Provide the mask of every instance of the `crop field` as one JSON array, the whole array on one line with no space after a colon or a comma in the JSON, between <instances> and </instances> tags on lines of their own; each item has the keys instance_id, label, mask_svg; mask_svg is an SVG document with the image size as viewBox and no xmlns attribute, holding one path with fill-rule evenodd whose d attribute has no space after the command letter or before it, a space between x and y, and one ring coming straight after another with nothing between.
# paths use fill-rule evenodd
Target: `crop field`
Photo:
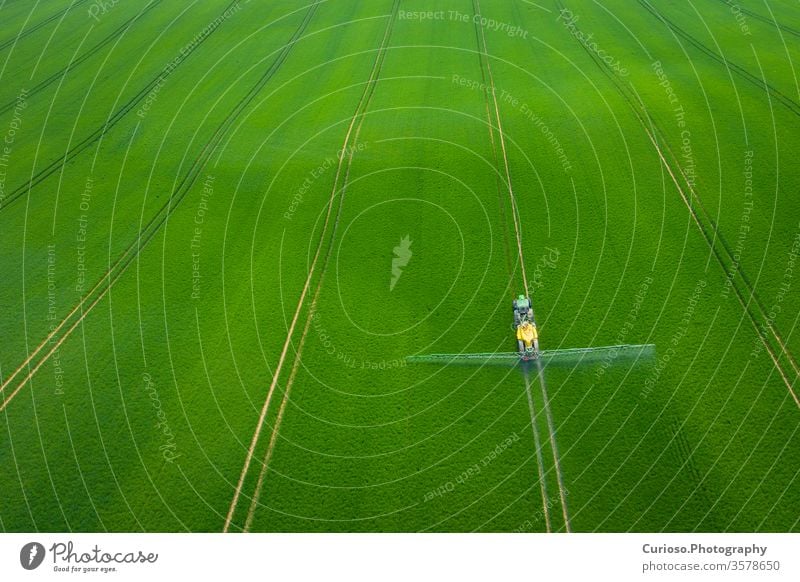
<instances>
[{"instance_id":1,"label":"crop field","mask_svg":"<svg viewBox=\"0 0 800 582\"><path fill-rule=\"evenodd\" d=\"M0 0L0 531L385 532L800 532L800 197L800 4L792 0L318 0L143 0ZM514 352L511 303L520 293L531 296L543 350L654 343L655 355L630 360L616 353L566 366L454 361L415 363L407 356Z\"/></svg>"}]
</instances>

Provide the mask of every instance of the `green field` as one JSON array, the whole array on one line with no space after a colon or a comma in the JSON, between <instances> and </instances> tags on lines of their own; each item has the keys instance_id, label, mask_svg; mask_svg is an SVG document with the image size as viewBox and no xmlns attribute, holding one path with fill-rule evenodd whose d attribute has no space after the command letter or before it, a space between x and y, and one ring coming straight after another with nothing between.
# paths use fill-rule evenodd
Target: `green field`
<instances>
[{"instance_id":1,"label":"green field","mask_svg":"<svg viewBox=\"0 0 800 582\"><path fill-rule=\"evenodd\" d=\"M800 531L800 335L800 199L800 81L800 4L786 0L569 0L385 0L129 2L0 0L0 531L577 531ZM435 352L512 352L511 302L527 281L544 349L653 343L656 360L545 368L543 379L518 367L408 364L405 356Z\"/></svg>"}]
</instances>

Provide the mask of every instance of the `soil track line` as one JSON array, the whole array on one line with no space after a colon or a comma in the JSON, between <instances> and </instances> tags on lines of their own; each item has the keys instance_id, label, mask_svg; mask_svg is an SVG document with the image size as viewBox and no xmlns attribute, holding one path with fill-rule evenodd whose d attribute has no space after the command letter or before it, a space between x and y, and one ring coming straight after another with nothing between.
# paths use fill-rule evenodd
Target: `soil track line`
<instances>
[{"instance_id":1,"label":"soil track line","mask_svg":"<svg viewBox=\"0 0 800 582\"><path fill-rule=\"evenodd\" d=\"M536 362L539 381L542 393L546 419L550 436L550 441L555 467L565 527L567 533L571 533L571 526L568 512L565 489L563 478L563 474L560 467L560 463L556 437L556 432L549 404L549 397L547 391L544 370L540 361L537 357Z\"/></svg>"},{"instance_id":2,"label":"soil track line","mask_svg":"<svg viewBox=\"0 0 800 582\"><path fill-rule=\"evenodd\" d=\"M76 0L67 7L45 19L24 32L20 31L16 36L0 43L0 51L5 49L50 23L51 22L61 17L74 8L87 1L88 0ZM30 12L28 17L30 17Z\"/></svg>"},{"instance_id":3,"label":"soil track line","mask_svg":"<svg viewBox=\"0 0 800 582\"><path fill-rule=\"evenodd\" d=\"M552 530L548 503L547 484L545 480L544 463L539 435L539 429L536 422L536 413L528 375L524 373L525 381L525 389L528 399L528 407L531 417L531 430L536 451L536 468L539 479L539 489L542 496L542 512L544 513L545 527L549 534ZM490 87L492 95L495 95L494 78L487 78L484 60L488 61L489 57L485 37L478 21L475 21L475 35L478 46L478 60L481 70L481 79L485 87ZM500 203L501 220L503 221L503 240L506 251L506 261L509 277L513 276L514 270L508 250L508 233L506 229L505 207L500 186L501 179L498 175L496 179L497 185L497 193ZM492 155L494 159L495 166L499 168L500 164L497 153L497 145L494 138L494 125L488 96L484 90L483 95L486 108L486 116L489 127L489 139L492 145ZM510 182L506 182L511 202L511 211L514 222L514 232L518 235L517 216L514 207L514 198ZM473 14L479 17L480 9L473 0L472 5ZM495 116L499 127L500 111L495 107ZM524 280L525 276L525 266L519 258ZM506 159L506 172L508 172L508 164ZM519 249L519 238L517 238L517 248ZM504 139L501 132L500 139ZM505 161L505 152L502 153ZM525 289L527 295L527 283Z\"/></svg>"},{"instance_id":4,"label":"soil track line","mask_svg":"<svg viewBox=\"0 0 800 582\"><path fill-rule=\"evenodd\" d=\"M510 278L512 277L515 270L510 247L509 246L509 238L507 230L506 206L507 202L503 192L504 188L501 187L502 179L498 173L495 177L502 227L503 227L503 243L507 269ZM494 134L494 124L492 120L491 107L488 96L484 89L483 94L494 167L498 169L500 165ZM487 78L485 68L483 64L485 48L482 48L480 32L478 22L475 27L476 42L478 49L478 57L481 74L481 79L484 87L489 87L489 81ZM473 1L473 12L475 15L476 11Z\"/></svg>"},{"instance_id":5,"label":"soil track line","mask_svg":"<svg viewBox=\"0 0 800 582\"><path fill-rule=\"evenodd\" d=\"M252 498L244 530L249 531L255 512L280 428L285 408L300 364L305 341L316 311L316 307L332 252L336 233L338 226L355 150L345 143L343 147L349 151L347 167L342 185L337 214L333 225L325 258L322 264L319 278L295 356L276 420L273 427L267 451L257 483L255 494ZM379 78L383 63L385 45L382 45L377 58L380 60L370 93L363 107L353 142L358 143L359 134L365 118L364 114L369 107L377 80ZM390 24L392 28L395 20L396 10L392 14ZM391 36L391 30L384 40ZM399 0L397 0L395 5L399 7Z\"/></svg>"},{"instance_id":6,"label":"soil track line","mask_svg":"<svg viewBox=\"0 0 800 582\"><path fill-rule=\"evenodd\" d=\"M786 376L770 344L764 336L759 326L740 291L734 284L733 287L734 291L737 298L757 331L759 337L766 348L775 366L797 405L800 409L800 401L797 395L794 391L791 383ZM672 170L652 134L645 127L645 131L653 144L657 152L662 163L673 181L690 213L693 220L698 226L715 256L720 259L712 240L701 224L689 200L683 191Z\"/></svg>"},{"instance_id":7,"label":"soil track line","mask_svg":"<svg viewBox=\"0 0 800 582\"><path fill-rule=\"evenodd\" d=\"M788 382L783 369L774 356L774 348L769 342L769 338L765 330L768 328L777 343L782 355L788 360L796 376L800 376L800 371L793 356L785 344L779 331L767 316L767 312L746 274L737 267L736 271L744 283L745 291L740 290L735 279L731 279L731 287L749 319L757 331L759 338L773 357L774 363L778 366L780 375ZM691 196L691 201L684 193L678 184L669 166L667 168L694 220L712 251L719 264L726 273L724 260L713 241L719 240L729 260L733 261L733 254L729 246L719 230L716 223L705 208L677 162L678 172L684 180ZM644 125L644 129L662 161L666 166L667 161L658 145L658 128L653 123L653 135ZM710 229L715 233L713 238L708 232L709 228L701 223L701 218L697 214L692 201L696 201L707 221L711 223ZM749 305L751 300L755 302L757 314L764 320L764 324L759 324L756 317ZM662 136L662 141L674 160L678 158ZM795 400L800 405L790 383L786 384ZM749 295L748 301L745 300L745 294Z\"/></svg>"},{"instance_id":8,"label":"soil track line","mask_svg":"<svg viewBox=\"0 0 800 582\"><path fill-rule=\"evenodd\" d=\"M298 346L293 364L275 422L271 433L267 451L263 461L254 493L252 497L243 531L248 532L251 528L265 479L277 439L285 410L296 375L298 371L304 345L316 308L318 298L321 288L321 278L312 300L308 315ZM330 247L324 265L327 266L327 259L330 254ZM333 228L338 224L338 215ZM350 157L352 158L352 151Z\"/></svg>"},{"instance_id":9,"label":"soil track line","mask_svg":"<svg viewBox=\"0 0 800 582\"><path fill-rule=\"evenodd\" d=\"M669 145L658 125L649 115L644 104L640 99L631 97L615 75L588 49L579 43L620 94L627 102L641 124L646 135L653 145L662 164L667 171L675 185L682 200L689 211L690 216L699 229L711 252L725 275L731 271L726 264L725 255L731 264L736 264L730 247L713 218L709 214L698 195L681 168L678 158ZM752 324L760 341L765 347L786 386L800 409L800 401L776 355L777 350L788 360L796 375L800 378L800 370L793 356L786 346L779 331L769 319L761 301L749 279L739 265L734 272L741 277L730 279L731 287L745 314ZM659 140L664 144L689 192L688 196L684 191L663 151L659 145ZM771 344L767 329L778 344L777 348ZM750 308L750 299L755 303L757 314ZM723 247L720 252L715 240ZM700 208L702 216L697 213L696 206ZM563 8L561 3L557 1L558 8ZM703 219L709 222L710 226L704 224ZM760 324L759 317L766 323ZM744 292L738 287L744 286Z\"/></svg>"},{"instance_id":10,"label":"soil track line","mask_svg":"<svg viewBox=\"0 0 800 582\"><path fill-rule=\"evenodd\" d=\"M755 302L756 310L764 322L764 327L769 329L783 354L789 362L796 375L800 376L800 371L794 357L785 344L779 331L768 316L768 312L747 275L736 262L734 258L734 253L715 220L708 211L678 162L678 157L672 149L655 122L649 116L643 103L639 99L638 104L650 123L653 130L653 136L648 135L657 150L659 138L671 156L690 194L690 200L686 203L691 213L696 214L695 205L699 207L703 217L711 226L700 225L700 216L695 219L712 249L720 266L726 274L731 273L731 285L747 314L756 326L760 336L768 339L766 333L757 325L756 318L749 306L749 301L745 305L744 294L748 294L750 299ZM739 275L745 289L744 293L736 286L735 274ZM731 266L736 265L735 269L727 270L722 255L730 261ZM713 243L718 240L724 250L723 254L717 251ZM649 133L644 119L641 119L645 132ZM707 233L708 229L713 232L713 237Z\"/></svg>"},{"instance_id":11,"label":"soil track line","mask_svg":"<svg viewBox=\"0 0 800 582\"><path fill-rule=\"evenodd\" d=\"M99 140L120 121L159 84L168 78L226 21L224 15L241 1L233 0L214 22L222 18L211 30L196 42L194 40L190 41L190 48L180 53L180 59L176 65L172 67L173 60L142 89L107 118L103 124L82 140L68 150L65 154L53 161L38 172L27 181L10 192L0 205L0 212L5 208L28 193L35 187L90 147Z\"/></svg>"},{"instance_id":12,"label":"soil track line","mask_svg":"<svg viewBox=\"0 0 800 582\"><path fill-rule=\"evenodd\" d=\"M800 31L789 26L749 10L740 5L736 5L736 9L743 13L756 19L780 29L793 35L800 37ZM734 9L729 0L718 0L730 8Z\"/></svg>"},{"instance_id":13,"label":"soil track line","mask_svg":"<svg viewBox=\"0 0 800 582\"><path fill-rule=\"evenodd\" d=\"M139 233L137 237L88 293L81 300L78 304L50 333L33 351L26 359L0 386L0 393L4 391L25 368L30 366L32 362L70 322L73 317L80 313L78 320L70 327L58 341L55 348L46 353L42 359L0 406L0 413L41 366L47 360L110 289L139 255L141 251L153 238L185 197L210 158L240 114L272 77L286 59L293 46L303 33L319 2L311 7L291 38L283 47L278 55L258 81L237 103L217 128L171 195L164 204ZM96 293L100 294L92 302L92 296ZM82 308L88 303L87 310Z\"/></svg>"},{"instance_id":14,"label":"soil track line","mask_svg":"<svg viewBox=\"0 0 800 582\"><path fill-rule=\"evenodd\" d=\"M66 75L68 73L90 58L110 42L124 33L140 18L161 2L163 0L153 0L138 13L126 21L102 40L75 59L70 61L66 66L57 72L51 75L27 91L26 100L35 95ZM0 107L0 116L14 108L17 103L16 99Z\"/></svg>"},{"instance_id":15,"label":"soil track line","mask_svg":"<svg viewBox=\"0 0 800 582\"><path fill-rule=\"evenodd\" d=\"M492 96L503 160L507 186L511 205L512 216L514 224L517 247L524 287L526 294L528 293L528 286L521 240L520 219L515 197L513 191L504 136L494 82L490 64L485 35L485 31L478 21L476 25L479 29L481 42L479 48L479 56L485 57L485 64ZM476 15L480 20L481 14L479 0L473 0L473 9Z\"/></svg>"},{"instance_id":16,"label":"soil track line","mask_svg":"<svg viewBox=\"0 0 800 582\"><path fill-rule=\"evenodd\" d=\"M743 67L727 59L707 47L678 25L667 18L646 0L639 0L639 4L645 8L652 15L663 23L670 29L682 37L702 52L712 59L728 68L759 89L766 89L775 99L781 103L795 115L800 116L800 105L792 99L762 79L758 78Z\"/></svg>"},{"instance_id":17,"label":"soil track line","mask_svg":"<svg viewBox=\"0 0 800 582\"><path fill-rule=\"evenodd\" d=\"M524 378L527 398L532 422L531 427L534 439L535 449L540 487L542 498L544 515L547 534L552 531L551 521L548 504L548 497L545 479L544 468L544 464L539 433L535 420L536 414L529 375L524 372Z\"/></svg>"},{"instance_id":18,"label":"soil track line","mask_svg":"<svg viewBox=\"0 0 800 582\"><path fill-rule=\"evenodd\" d=\"M325 244L327 230L337 193L340 190L337 212L333 223L325 257L322 264L319 277L301 336L276 420L273 426L267 451L251 502L243 531L247 531L252 523L263 483L277 438L284 412L299 365L305 340L313 318L317 302L333 247L333 242L342 208L354 152L354 148L349 148L352 135L353 141L357 141L364 119L364 115L371 101L382 67L389 38L395 23L400 0L394 0L391 14L369 78L348 126L342 151L349 151L346 167L344 163L344 156L340 156L318 245L303 289L300 297L260 415L226 519L223 532L229 532L247 474L266 419L267 413L285 361L295 328L309 290L318 259ZM339 184L343 168L345 169L341 190Z\"/></svg>"},{"instance_id":19,"label":"soil track line","mask_svg":"<svg viewBox=\"0 0 800 582\"><path fill-rule=\"evenodd\" d=\"M476 28L479 32L479 55L482 63L485 61L489 84L491 91L505 171L509 195L522 276L526 295L529 293L522 248L520 227L521 219L513 190L507 154L494 81L491 69L484 28L479 24L482 18L479 0L473 0L473 8L476 18ZM571 531L566 502L566 497L563 478L555 439L556 435L550 412L544 377L544 372L538 359L537 364L539 371L539 378L544 398L544 407L546 414L548 430L551 446L564 519L566 532ZM544 470L529 379L525 373L526 390L528 394L532 427L537 454L537 458L543 503L548 533L551 528L548 507L548 500L544 478ZM492 124L489 118L490 136ZM494 149L494 139L492 143Z\"/></svg>"}]
</instances>

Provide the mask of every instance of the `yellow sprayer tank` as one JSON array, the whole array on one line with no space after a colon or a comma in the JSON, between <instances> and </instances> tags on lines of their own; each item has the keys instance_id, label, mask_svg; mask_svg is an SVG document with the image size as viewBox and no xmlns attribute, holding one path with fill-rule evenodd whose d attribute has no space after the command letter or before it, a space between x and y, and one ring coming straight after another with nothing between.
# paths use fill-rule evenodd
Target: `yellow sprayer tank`
<instances>
[{"instance_id":1,"label":"yellow sprayer tank","mask_svg":"<svg viewBox=\"0 0 800 582\"><path fill-rule=\"evenodd\" d=\"M531 346L534 341L538 339L538 334L536 326L525 320L517 329L517 339L525 342L526 346Z\"/></svg>"}]
</instances>

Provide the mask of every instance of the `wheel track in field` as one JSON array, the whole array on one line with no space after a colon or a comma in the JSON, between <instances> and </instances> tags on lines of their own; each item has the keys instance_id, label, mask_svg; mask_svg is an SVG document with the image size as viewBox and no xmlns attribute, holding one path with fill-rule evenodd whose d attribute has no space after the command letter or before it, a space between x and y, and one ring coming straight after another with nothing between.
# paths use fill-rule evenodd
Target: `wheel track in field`
<instances>
[{"instance_id":1,"label":"wheel track in field","mask_svg":"<svg viewBox=\"0 0 800 582\"><path fill-rule=\"evenodd\" d=\"M541 363L541 359L536 358L537 373L538 377L543 399L543 406L550 439L551 452L554 459L559 496L562 508L562 515L564 522L564 528L567 533L572 532L568 508L566 498L566 487L564 483L563 472L560 467L560 457L557 444L556 434L556 430L549 403L549 397L546 384L544 368Z\"/></svg>"},{"instance_id":2,"label":"wheel track in field","mask_svg":"<svg viewBox=\"0 0 800 582\"><path fill-rule=\"evenodd\" d=\"M196 157L191 166L171 195L156 213L140 231L135 239L93 287L72 310L29 355L16 370L10 374L0 386L0 395L28 368L29 372L0 405L0 413L4 410L15 396L20 392L39 369L58 349L83 320L104 297L139 255L144 247L152 240L193 186L205 165L220 144L235 121L281 66L296 42L304 32L320 1L310 8L290 39L261 77L228 113ZM44 354L34 365L34 361L42 353Z\"/></svg>"},{"instance_id":3,"label":"wheel track in field","mask_svg":"<svg viewBox=\"0 0 800 582\"><path fill-rule=\"evenodd\" d=\"M13 45L22 39L37 31L51 22L61 17L74 8L86 2L88 0L77 0L69 6L54 14L28 29L24 32L21 32L16 36L0 43L0 51L1 51Z\"/></svg>"},{"instance_id":4,"label":"wheel track in field","mask_svg":"<svg viewBox=\"0 0 800 582\"><path fill-rule=\"evenodd\" d=\"M628 90L598 57L579 42L579 44L628 104L639 121L657 153L662 164L669 174L690 214L691 219L697 226L712 254L725 275L733 273L729 280L732 288L745 314L755 329L759 339L766 349L784 383L800 409L800 400L793 388L794 381L790 381L783 367L778 359L777 352L781 353L789 363L796 377L800 377L800 369L778 330L768 317L762 302L746 274L739 265L735 270L730 269L726 261L731 265L736 265L730 247L715 221L703 204L701 199L683 172L678 157L669 145L657 123L650 116L644 104L636 97L629 94ZM658 142L664 146L690 194L688 196L685 192ZM749 305L748 296L755 302L757 314ZM563 9L561 2L556 0L557 7ZM777 346L772 345L771 335L777 343ZM738 287L743 283L744 291ZM720 250L715 241L719 241ZM699 207L700 213L695 209Z\"/></svg>"},{"instance_id":5,"label":"wheel track in field","mask_svg":"<svg viewBox=\"0 0 800 582\"><path fill-rule=\"evenodd\" d=\"M547 533L552 532L552 527L548 503L548 495L545 480L544 463L540 436L538 428L534 420L536 417L536 411L531 388L531 383L528 374L524 374L524 379L530 415L532 420L531 425L534 441L538 475L540 482L540 488L542 497L543 513Z\"/></svg>"},{"instance_id":6,"label":"wheel track in field","mask_svg":"<svg viewBox=\"0 0 800 582\"><path fill-rule=\"evenodd\" d=\"M800 370L794 357L786 345L780 332L768 316L768 312L745 271L735 261L731 247L721 231L716 221L706 208L694 187L685 175L679 161L679 157L672 149L659 126L649 115L643 103L639 102L640 111L644 114L639 118L647 134L668 170L669 166L658 145L659 141L669 153L681 177L686 184L689 194L688 198L675 182L692 216L718 263L729 280L740 304L756 330L760 339L769 353L781 377L799 408L800 400L793 388L793 382L788 379L784 369L777 359L776 354L779 350L789 363L796 376L800 376ZM743 283L744 290L739 289L736 284L736 273ZM777 343L777 349L771 343L767 329ZM755 311L749 307L749 300L755 301ZM721 253L714 244L717 239L722 247ZM697 216L694 202L700 209L702 216ZM648 121L653 129L652 136L647 129ZM736 269L726 267L726 259L731 266L736 265ZM674 182L675 178L670 169L671 176ZM704 218L708 225L702 223Z\"/></svg>"},{"instance_id":7,"label":"wheel track in field","mask_svg":"<svg viewBox=\"0 0 800 582\"><path fill-rule=\"evenodd\" d=\"M494 167L498 172L495 176L495 180L499 204L501 224L503 229L503 244L507 270L510 278L515 272L511 249L509 244L508 227L506 212L507 199L504 193L503 182L499 172L500 164L494 136L494 124L492 120L491 107L486 90L482 91L484 98L485 109ZM481 48L481 37L478 23L475 27L476 45L478 49L478 57L481 76L482 86L488 88L489 84L483 64L484 57ZM473 3L473 13L475 13L474 1Z\"/></svg>"},{"instance_id":8,"label":"wheel track in field","mask_svg":"<svg viewBox=\"0 0 800 582\"><path fill-rule=\"evenodd\" d=\"M71 61L63 68L37 84L26 92L26 98L30 98L45 89L90 58L116 38L124 33L139 19L156 6L162 2L162 0L152 0L140 12L129 19L91 48L86 51L78 57ZM0 107L0 115L4 114L13 109L17 104L17 100L15 99L5 105Z\"/></svg>"},{"instance_id":9,"label":"wheel track in field","mask_svg":"<svg viewBox=\"0 0 800 582\"><path fill-rule=\"evenodd\" d=\"M758 337L767 350L782 379L800 409L800 401L793 388L793 381L789 380L784 369L777 358L776 352L781 351L782 355L788 360L795 373L796 377L800 374L793 356L783 342L780 333L764 312L757 295L751 287L744 273L741 268L737 268L734 273L738 273L744 282L746 291L750 298L754 300L766 325L759 323L758 318L749 305L744 292L737 287L736 278L729 279L734 293L748 318L756 330ZM723 272L727 275L723 254L717 248L714 240L722 240L721 234L716 230L716 225L713 226L714 236L709 233L709 228L702 223L702 216L698 216L690 199L695 199L696 195L693 188L686 182L691 196L685 194L659 146L659 137L655 125L653 134L643 125L645 131L678 190L694 221ZM680 169L678 159L662 136L661 141L665 146L685 181L685 176ZM778 349L771 345L771 341L765 330L768 327L772 335L778 343ZM723 249L727 251L727 247L723 245Z\"/></svg>"},{"instance_id":10,"label":"wheel track in field","mask_svg":"<svg viewBox=\"0 0 800 582\"><path fill-rule=\"evenodd\" d=\"M543 399L543 409L545 414L551 450L553 456L560 501L564 523L564 530L569 534L572 530L567 501L568 492L564 482L563 472L560 466L560 456L557 445L556 432L550 407L544 369L537 358L536 362L539 381ZM526 372L526 381L530 408L533 420L535 413L532 394L530 394L530 383ZM520 22L525 21L519 10L518 4L514 1L512 5L515 15ZM544 489L543 504L547 506L549 499ZM538 442L538 428L536 436Z\"/></svg>"},{"instance_id":11,"label":"wheel track in field","mask_svg":"<svg viewBox=\"0 0 800 582\"><path fill-rule=\"evenodd\" d=\"M638 0L639 4L643 7L652 15L663 23L674 32L686 40L696 48L713 60L723 65L728 69L736 73L742 78L761 90L765 89L779 102L795 115L800 117L800 105L782 92L771 85L764 79L760 79L741 66L725 58L706 46L678 25L667 18L662 14L646 0Z\"/></svg>"},{"instance_id":12,"label":"wheel track in field","mask_svg":"<svg viewBox=\"0 0 800 582\"><path fill-rule=\"evenodd\" d=\"M480 25L482 18L479 0L472 0L482 77L487 80L490 87L506 178L506 182L514 225L519 262L526 296L529 292L521 240L521 218L513 190L504 135L490 62L484 27ZM543 407L546 415L548 432L561 503L565 530L570 533L571 528L566 500L563 473L557 448L555 428L552 420L543 369L537 359L539 381L543 398ZM545 474L536 419L536 414L531 391L529 378L526 373L525 382L531 416L531 425L536 449L537 465L547 532L551 531L552 527L548 505L548 497L544 478ZM489 116L489 130L495 162L498 158L493 134L491 114ZM488 97L484 94L487 104L487 115L489 112Z\"/></svg>"},{"instance_id":13,"label":"wheel track in field","mask_svg":"<svg viewBox=\"0 0 800 582\"><path fill-rule=\"evenodd\" d=\"M476 33L479 37L479 57L484 54L485 58L486 75L491 91L501 150L512 216L514 227L517 251L524 288L527 296L528 290L528 285L521 239L520 217L513 189L504 137L495 88L486 42L484 27L477 23L478 29ZM481 16L479 0L472 0L473 10L479 19ZM484 60L481 59L482 75L484 74L483 69ZM496 144L492 138L493 149ZM495 160L498 157L495 151ZM490 118L490 131L492 126Z\"/></svg>"},{"instance_id":14,"label":"wheel track in field","mask_svg":"<svg viewBox=\"0 0 800 582\"><path fill-rule=\"evenodd\" d=\"M99 127L86 137L68 150L65 154L55 160L40 170L25 183L10 191L7 196L0 205L0 212L14 202L27 194L36 186L61 169L97 142L118 123L156 87L161 83L165 81L209 38L223 25L226 19L223 19L212 29L196 42L192 41L191 48L182 53L180 60L174 67L170 68L172 61L150 81L147 85L121 106ZM234 0L219 14L222 16L240 2L240 0Z\"/></svg>"},{"instance_id":15,"label":"wheel track in field","mask_svg":"<svg viewBox=\"0 0 800 582\"><path fill-rule=\"evenodd\" d=\"M762 15L749 10L738 4L738 9L743 13L754 18L755 19L773 26L795 36L800 37L800 31L789 26L768 18ZM717 0L728 6L730 6L728 0Z\"/></svg>"},{"instance_id":16,"label":"wheel track in field","mask_svg":"<svg viewBox=\"0 0 800 582\"><path fill-rule=\"evenodd\" d=\"M536 411L528 375L524 374L524 380L531 421L531 428L534 440L535 454L542 501L542 508L547 533L552 531L551 519L548 503L549 497L545 477L544 463L539 431L536 421ZM508 229L505 211L507 200L503 195L501 184L503 179L497 174L495 178L504 234L503 238L506 255L507 270L509 277L513 277L514 271L508 240ZM488 52L485 42L485 37L481 33L480 25L477 21L474 26L478 51L478 57L483 86L491 89L493 94L495 90L494 86L488 78L484 64L484 57L488 62ZM491 148L495 167L499 170L500 162L494 136L494 126L496 122L492 120L491 107L487 93L483 91ZM478 16L479 10L472 0L473 14ZM513 205L513 194L508 184L506 185ZM514 212L513 206L510 211Z\"/></svg>"},{"instance_id":17,"label":"wheel track in field","mask_svg":"<svg viewBox=\"0 0 800 582\"><path fill-rule=\"evenodd\" d=\"M366 112L371 102L382 68L388 45L397 17L400 0L394 0L389 20L367 83L348 126L342 151L348 151L346 166L344 162L345 155L340 156L318 245L302 292L297 306L257 424L238 484L230 506L223 532L230 530L241 493L268 411L291 340L313 277L317 262L323 248L337 192L341 192L335 217L328 240L327 249L318 280L295 355L290 373L276 419L273 425L269 442L249 508L243 531L248 531L251 527L282 422L283 416L301 360L303 347L311 325L333 247L334 240L339 222L355 149L350 147L351 143L357 143ZM342 176L341 189L338 185Z\"/></svg>"}]
</instances>

